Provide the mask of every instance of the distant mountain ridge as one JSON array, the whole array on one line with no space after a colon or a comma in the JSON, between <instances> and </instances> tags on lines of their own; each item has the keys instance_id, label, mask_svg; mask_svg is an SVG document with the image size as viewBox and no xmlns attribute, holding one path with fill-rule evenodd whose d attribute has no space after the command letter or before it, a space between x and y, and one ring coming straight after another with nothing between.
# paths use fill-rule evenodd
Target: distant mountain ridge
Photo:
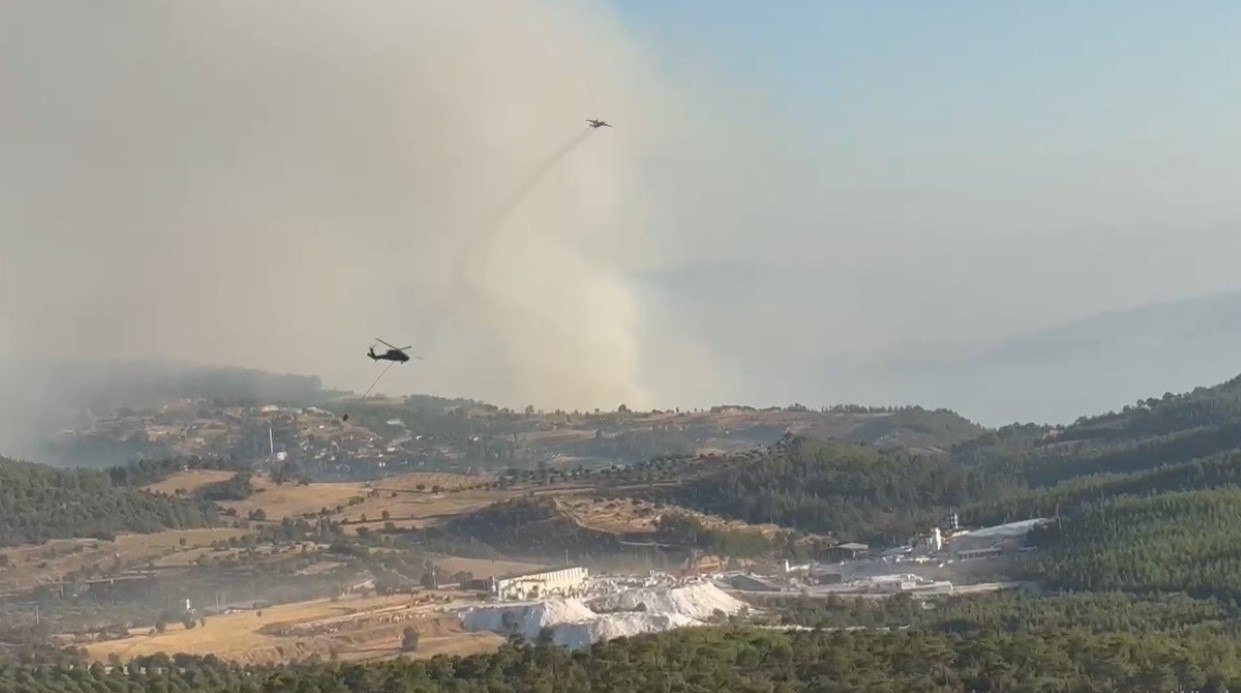
<instances>
[{"instance_id":1,"label":"distant mountain ridge","mask_svg":"<svg viewBox=\"0 0 1241 693\"><path fill-rule=\"evenodd\" d=\"M973 420L992 426L1018 421L1067 423L1081 416L1119 408L1156 392L1182 392L1203 383L1223 381L1241 372L1241 291L1237 291L1089 316L1058 327L1019 335L992 345L915 344L867 359L849 379L850 391L872 391L874 400L925 403L948 407Z\"/></svg>"}]
</instances>

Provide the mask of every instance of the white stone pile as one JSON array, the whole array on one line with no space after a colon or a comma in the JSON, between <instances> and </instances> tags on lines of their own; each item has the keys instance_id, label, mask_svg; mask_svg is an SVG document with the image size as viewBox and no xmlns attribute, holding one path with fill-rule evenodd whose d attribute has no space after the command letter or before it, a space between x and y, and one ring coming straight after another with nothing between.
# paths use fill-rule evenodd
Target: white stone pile
<instances>
[{"instance_id":1,"label":"white stone pile","mask_svg":"<svg viewBox=\"0 0 1241 693\"><path fill-rule=\"evenodd\" d=\"M744 609L746 605L708 582L677 587L645 587L612 592L590 600L589 604L577 599L551 599L537 602L505 603L471 607L459 613L463 626L469 631L488 631L504 634L516 633L530 640L536 639L544 628L550 628L553 643L574 649L586 647L593 643L618 637L628 637L645 633L664 632L677 628L704 624L721 614L732 615Z\"/></svg>"}]
</instances>

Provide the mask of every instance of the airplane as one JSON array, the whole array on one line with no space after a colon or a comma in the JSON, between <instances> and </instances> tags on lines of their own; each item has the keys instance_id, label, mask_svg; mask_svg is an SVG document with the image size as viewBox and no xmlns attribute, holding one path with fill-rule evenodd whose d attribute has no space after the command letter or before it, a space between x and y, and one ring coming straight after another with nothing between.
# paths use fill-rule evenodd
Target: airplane
<instances>
[{"instance_id":1,"label":"airplane","mask_svg":"<svg viewBox=\"0 0 1241 693\"><path fill-rule=\"evenodd\" d=\"M591 128L608 127L613 127L605 121L601 120L593 119L587 119L586 121L590 126Z\"/></svg>"},{"instance_id":2,"label":"airplane","mask_svg":"<svg viewBox=\"0 0 1241 693\"><path fill-rule=\"evenodd\" d=\"M377 337L375 340L390 348L386 352L379 354L376 353L373 346L370 347L367 354L369 358L376 361L381 360L389 360L398 363L404 363L409 361L411 357L405 351L412 348L412 346L401 347L399 348ZM423 358L415 354L413 358L421 359Z\"/></svg>"}]
</instances>

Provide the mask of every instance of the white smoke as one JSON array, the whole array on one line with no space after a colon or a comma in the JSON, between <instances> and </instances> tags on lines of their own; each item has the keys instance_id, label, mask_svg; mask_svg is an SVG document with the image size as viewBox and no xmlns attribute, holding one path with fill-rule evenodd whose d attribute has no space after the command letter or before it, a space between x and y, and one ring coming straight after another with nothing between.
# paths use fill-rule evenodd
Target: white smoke
<instances>
[{"instance_id":1,"label":"white smoke","mask_svg":"<svg viewBox=\"0 0 1241 693\"><path fill-rule=\"evenodd\" d=\"M636 167L651 139L638 136L665 97L615 19L596 2L551 3L540 0L459 0L355 3L279 0L218 3L26 1L0 3L0 302L0 357L40 353L108 358L160 357L322 375L327 385L363 390L380 368L363 357L373 337L412 344L453 287L459 253L471 252L469 282L436 331L433 358L394 368L379 390L479 396L503 404L574 408L643 403L637 334L641 318L626 264L646 252ZM484 223L548 156L596 116L618 125L589 137L542 177L497 230Z\"/></svg>"}]
</instances>

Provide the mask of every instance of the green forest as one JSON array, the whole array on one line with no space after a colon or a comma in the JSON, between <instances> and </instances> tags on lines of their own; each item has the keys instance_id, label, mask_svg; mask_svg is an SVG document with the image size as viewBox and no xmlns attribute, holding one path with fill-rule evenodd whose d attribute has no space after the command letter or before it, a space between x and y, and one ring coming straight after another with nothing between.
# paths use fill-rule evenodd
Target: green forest
<instances>
[{"instance_id":1,"label":"green forest","mask_svg":"<svg viewBox=\"0 0 1241 693\"><path fill-rule=\"evenodd\" d=\"M202 527L212 523L211 515L193 503L151 494L114 483L107 472L93 470L61 469L0 458L0 546L42 542L51 539L83 537L105 537L123 532L151 532L164 529Z\"/></svg>"},{"instance_id":2,"label":"green forest","mask_svg":"<svg viewBox=\"0 0 1241 693\"><path fill-rule=\"evenodd\" d=\"M833 535L841 540L885 544L900 542L957 512L966 524L982 526L1038 516L1075 516L1107 499L1238 487L1241 477L1241 378L1217 386L1141 401L1118 412L1084 419L1066 427L1016 425L988 432L954 447L949 456L916 455L902 450L889 451L838 441L814 441L800 438L757 454L734 455L707 461L653 462L625 475L624 482L665 482L647 492L648 496L698 510L753 522L773 522L792 529ZM1122 504L1117 513L1134 510Z\"/></svg>"},{"instance_id":3,"label":"green forest","mask_svg":"<svg viewBox=\"0 0 1241 693\"><path fill-rule=\"evenodd\" d=\"M587 691L678 691L712 693L720 691L962 691L1039 690L1224 691L1241 683L1241 641L1229 632L1208 631L1092 633L1088 631L1026 632L1000 630L980 635L917 630L879 632L779 631L738 628L700 628L597 644L589 652L571 652L542 643L513 642L491 655L371 664L302 663L278 668L229 666L210 658L158 655L138 659L126 667L0 666L0 692L171 691L234 692L286 691L353 692L394 691L544 691L572 693Z\"/></svg>"},{"instance_id":4,"label":"green forest","mask_svg":"<svg viewBox=\"0 0 1241 693\"><path fill-rule=\"evenodd\" d=\"M1241 600L1241 488L1228 488L1216 490L1170 493L1139 497L1116 497L1092 505L1035 534L1034 541L1047 549L1040 560L1040 576L1056 587L1081 590L1121 590L1139 592L1183 592L1194 596Z\"/></svg>"},{"instance_id":5,"label":"green forest","mask_svg":"<svg viewBox=\"0 0 1241 693\"><path fill-rule=\"evenodd\" d=\"M720 464L717 469L696 475L662 493L666 501L710 513L757 523L769 522L805 531L823 533L864 540L899 539L940 519L942 512L965 501L969 474L948 461L934 458L922 459L841 443L796 442L790 449L774 451L756 461L748 459Z\"/></svg>"}]
</instances>

